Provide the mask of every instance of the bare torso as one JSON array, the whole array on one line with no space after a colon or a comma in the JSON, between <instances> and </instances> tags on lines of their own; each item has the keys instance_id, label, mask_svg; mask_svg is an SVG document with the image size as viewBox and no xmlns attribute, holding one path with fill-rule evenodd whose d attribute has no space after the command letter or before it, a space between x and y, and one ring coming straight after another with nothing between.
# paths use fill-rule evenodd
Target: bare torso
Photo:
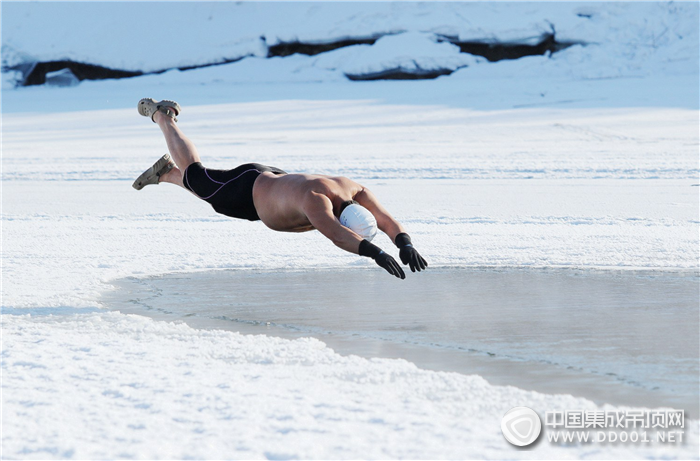
<instances>
[{"instance_id":1,"label":"bare torso","mask_svg":"<svg viewBox=\"0 0 700 461\"><path fill-rule=\"evenodd\" d=\"M314 229L303 210L303 205L308 194L315 193L324 195L331 200L333 207L333 213L337 217L340 206L344 201L351 200L362 190L362 186L344 177L333 177L321 175L301 174L294 174L276 175L270 172L265 172L260 175L254 183L253 192L253 199L256 210L263 223L268 227L276 231L299 232L309 231Z\"/></svg>"}]
</instances>

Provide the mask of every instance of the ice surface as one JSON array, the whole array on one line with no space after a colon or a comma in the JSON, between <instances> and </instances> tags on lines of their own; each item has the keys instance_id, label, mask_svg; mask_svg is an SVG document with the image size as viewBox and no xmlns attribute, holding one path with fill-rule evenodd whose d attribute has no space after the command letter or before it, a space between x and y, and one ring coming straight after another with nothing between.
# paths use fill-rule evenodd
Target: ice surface
<instances>
[{"instance_id":1,"label":"ice surface","mask_svg":"<svg viewBox=\"0 0 700 461\"><path fill-rule=\"evenodd\" d=\"M130 182L166 150L157 128L133 109L140 97L173 98L185 107L179 124L197 145L207 165L223 168L254 160L295 171L348 175L370 187L408 230L433 267L553 267L698 272L698 3L438 3L24 3L2 2L3 64L12 65L31 60L71 59L125 69L154 70L253 55L234 64L114 81L86 82L67 88L11 88L16 72L3 72L2 220L3 250L2 450L7 458L582 458L698 458L698 421L686 421L687 443L680 445L539 445L531 451L512 451L499 432L500 417L513 406L524 405L539 409L601 409L592 402L570 396L540 394L489 384L481 377L421 370L406 361L341 357L315 340L287 340L204 330L117 313L99 312L99 297L115 278L215 269L296 270L353 268L387 278L371 261L339 251L317 233L289 235L267 231L262 224L225 219L186 192L166 185L134 192ZM342 66L364 61L371 47L360 45L318 55L265 59L265 45L297 40L321 42L346 37L394 33L398 43L370 62L387 64L405 38L442 34L466 40L532 41L556 27L557 39L587 42L552 55L495 63L475 61L449 76L423 82L348 82ZM165 39L142 37L162 29L154 17L178 31ZM376 243L393 252L387 238Z\"/></svg>"},{"instance_id":2,"label":"ice surface","mask_svg":"<svg viewBox=\"0 0 700 461\"><path fill-rule=\"evenodd\" d=\"M370 187L407 227L435 265L480 266L549 266L672 269L696 269L697 198L695 153L697 113L684 110L543 110L480 112L425 106L389 106L360 101L336 102L292 101L209 106L185 106L180 125L196 144L207 165L224 168L255 160L289 170L350 176ZM264 225L226 219L185 191L166 184L137 192L130 188L131 181L166 150L156 126L129 110L104 111L5 116L3 189L4 207L4 302L6 306L94 305L93 295L105 288L103 281L141 271L152 273L213 268L251 267L270 268L360 265L374 267L368 260L343 253L316 233L294 235L263 232ZM175 232L185 240L187 252L177 246L167 248L145 268L140 261L142 245L155 245ZM304 249L312 245L327 249L310 255ZM219 237L213 249L211 238L200 240L202 234ZM378 237L380 247L391 245L385 237Z\"/></svg>"}]
</instances>

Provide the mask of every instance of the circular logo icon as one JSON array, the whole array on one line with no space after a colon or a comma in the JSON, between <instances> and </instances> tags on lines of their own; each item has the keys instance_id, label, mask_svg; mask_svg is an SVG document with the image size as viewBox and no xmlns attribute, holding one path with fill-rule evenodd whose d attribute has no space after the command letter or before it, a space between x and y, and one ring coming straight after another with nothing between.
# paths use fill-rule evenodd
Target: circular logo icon
<instances>
[{"instance_id":1,"label":"circular logo icon","mask_svg":"<svg viewBox=\"0 0 700 461\"><path fill-rule=\"evenodd\" d=\"M501 425L502 432L507 441L512 444L521 447L529 445L536 441L541 432L541 421L536 412L527 407L514 407L505 414L502 420Z\"/></svg>"}]
</instances>

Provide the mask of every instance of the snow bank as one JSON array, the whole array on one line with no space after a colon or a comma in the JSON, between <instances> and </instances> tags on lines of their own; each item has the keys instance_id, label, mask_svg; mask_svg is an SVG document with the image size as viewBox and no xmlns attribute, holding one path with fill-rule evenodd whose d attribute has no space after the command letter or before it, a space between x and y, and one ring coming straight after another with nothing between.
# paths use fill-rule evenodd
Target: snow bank
<instances>
[{"instance_id":1,"label":"snow bank","mask_svg":"<svg viewBox=\"0 0 700 461\"><path fill-rule=\"evenodd\" d=\"M263 336L246 336L230 332L194 330L186 326L153 321L140 317L110 313L60 317L3 316L3 452L6 457L36 458L126 458L149 459L196 458L274 459L423 458L465 459L470 458L635 458L649 455L649 447L584 444L565 447L541 442L535 451L517 451L505 442L500 431L500 418L512 407L525 404L540 411L575 409L592 411L600 408L587 401L567 396L549 396L507 387L493 387L478 376L423 371L404 361L339 356L314 339L290 341ZM681 446L659 444L654 447L655 458L690 457L697 455L697 421L685 423L689 440Z\"/></svg>"},{"instance_id":2,"label":"snow bank","mask_svg":"<svg viewBox=\"0 0 700 461\"><path fill-rule=\"evenodd\" d=\"M519 3L401 3L185 3L10 3L3 6L3 68L25 63L67 60L129 71L154 72L246 59L226 66L228 73L249 75L237 69L251 57L266 58L268 46L297 41L310 44L335 42L353 38L384 37L372 45L352 47L347 65L334 66L329 73L326 61L307 56L302 59L304 67L316 71L306 73L305 81L334 80L346 74L377 73L399 68L420 73L423 69L454 69L467 66L489 67L493 65L456 52L446 44L437 46L417 37L489 43L535 44L546 34L554 34L558 41L585 44L585 52L562 50L563 58L547 67L581 78L600 78L698 72L698 3L587 3L569 2L541 4ZM288 81L299 81L299 76L293 71L284 73ZM5 75L8 85L19 77Z\"/></svg>"},{"instance_id":3,"label":"snow bank","mask_svg":"<svg viewBox=\"0 0 700 461\"><path fill-rule=\"evenodd\" d=\"M425 72L440 70L453 71L476 61L472 56L460 53L459 48L449 43L436 43L432 34L416 33L407 33L399 35L383 37L361 54L357 53L355 57L341 67L346 75L360 76L376 74L387 71L398 70L418 74Z\"/></svg>"}]
</instances>

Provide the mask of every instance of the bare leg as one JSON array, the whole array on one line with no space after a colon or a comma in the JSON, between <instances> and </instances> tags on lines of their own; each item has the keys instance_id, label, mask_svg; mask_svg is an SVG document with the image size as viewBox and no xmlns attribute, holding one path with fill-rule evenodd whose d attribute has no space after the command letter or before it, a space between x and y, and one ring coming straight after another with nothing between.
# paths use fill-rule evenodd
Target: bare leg
<instances>
[{"instance_id":1,"label":"bare leg","mask_svg":"<svg viewBox=\"0 0 700 461\"><path fill-rule=\"evenodd\" d=\"M184 188L183 179L183 172L177 167L175 167L167 173L163 175L159 178L159 182L165 182L173 184L180 186Z\"/></svg>"},{"instance_id":2,"label":"bare leg","mask_svg":"<svg viewBox=\"0 0 700 461\"><path fill-rule=\"evenodd\" d=\"M175 184L182 185L182 174L190 164L201 161L194 145L181 131L173 119L160 112L155 112L154 119L162 131L166 141L170 153L178 168L172 170L160 179ZM164 179L171 176L179 173L179 182Z\"/></svg>"}]
</instances>

